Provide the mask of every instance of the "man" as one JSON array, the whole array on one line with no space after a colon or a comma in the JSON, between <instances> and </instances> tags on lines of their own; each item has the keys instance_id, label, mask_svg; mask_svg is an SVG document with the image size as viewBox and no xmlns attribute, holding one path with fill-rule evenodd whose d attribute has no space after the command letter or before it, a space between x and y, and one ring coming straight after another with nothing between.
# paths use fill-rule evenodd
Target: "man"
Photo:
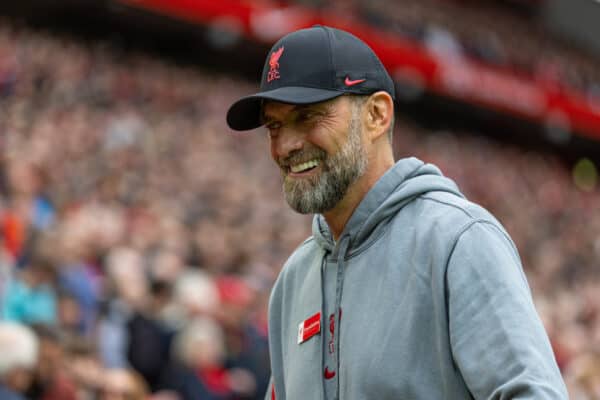
<instances>
[{"instance_id":1,"label":"man","mask_svg":"<svg viewBox=\"0 0 600 400\"><path fill-rule=\"evenodd\" d=\"M265 125L269 133L272 157L281 169L286 200L299 213L314 213L313 236L304 242L287 261L272 291L269 312L269 335L273 386L266 399L425 399L564 399L568 398L545 331L536 313L515 246L502 226L484 209L466 200L452 181L442 176L437 168L411 157L394 163L392 145L394 85L378 58L365 43L348 33L321 25L288 34L273 46L263 72L260 92L235 102L228 111L227 120L231 128L242 131Z\"/></svg>"}]
</instances>

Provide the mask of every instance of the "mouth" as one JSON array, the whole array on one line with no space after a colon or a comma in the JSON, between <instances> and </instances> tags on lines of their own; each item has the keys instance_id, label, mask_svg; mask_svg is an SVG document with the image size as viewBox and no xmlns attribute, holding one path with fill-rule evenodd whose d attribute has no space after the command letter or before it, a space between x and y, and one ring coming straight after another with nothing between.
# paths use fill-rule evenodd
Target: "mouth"
<instances>
[{"instance_id":1,"label":"mouth","mask_svg":"<svg viewBox=\"0 0 600 400\"><path fill-rule=\"evenodd\" d=\"M288 176L293 177L303 177L312 174L312 172L318 169L321 164L321 160L315 158L315 159L310 160L287 165L283 169Z\"/></svg>"},{"instance_id":2,"label":"mouth","mask_svg":"<svg viewBox=\"0 0 600 400\"><path fill-rule=\"evenodd\" d=\"M319 166L320 165L320 161L316 159L314 159L299 163L288 166L288 171L294 174L301 174L309 172L313 170Z\"/></svg>"}]
</instances>

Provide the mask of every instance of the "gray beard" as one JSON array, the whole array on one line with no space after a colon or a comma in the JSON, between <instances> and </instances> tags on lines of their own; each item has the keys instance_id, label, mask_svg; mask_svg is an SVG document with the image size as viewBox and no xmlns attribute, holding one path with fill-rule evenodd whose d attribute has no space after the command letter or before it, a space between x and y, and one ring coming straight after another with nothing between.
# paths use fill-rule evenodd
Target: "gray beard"
<instances>
[{"instance_id":1,"label":"gray beard","mask_svg":"<svg viewBox=\"0 0 600 400\"><path fill-rule=\"evenodd\" d=\"M361 131L358 118L353 114L349 129L348 140L336 154L328 157L325 153L321 152L324 157L321 162L321 173L314 177L302 179L295 179L284 176L283 187L286 200L292 209L302 214L317 213L322 213L332 209L344 198L350 186L354 183L365 173L368 161L366 152L361 142Z\"/></svg>"}]
</instances>

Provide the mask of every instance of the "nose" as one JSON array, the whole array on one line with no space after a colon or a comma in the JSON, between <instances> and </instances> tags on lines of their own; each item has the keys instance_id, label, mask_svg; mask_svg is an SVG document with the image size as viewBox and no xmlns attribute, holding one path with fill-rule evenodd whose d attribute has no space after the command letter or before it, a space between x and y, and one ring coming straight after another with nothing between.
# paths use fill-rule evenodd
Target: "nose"
<instances>
[{"instance_id":1,"label":"nose","mask_svg":"<svg viewBox=\"0 0 600 400\"><path fill-rule=\"evenodd\" d=\"M294 152L303 149L303 136L300 132L287 128L285 128L280 130L277 134L271 137L271 151L273 159L277 161L284 159Z\"/></svg>"}]
</instances>

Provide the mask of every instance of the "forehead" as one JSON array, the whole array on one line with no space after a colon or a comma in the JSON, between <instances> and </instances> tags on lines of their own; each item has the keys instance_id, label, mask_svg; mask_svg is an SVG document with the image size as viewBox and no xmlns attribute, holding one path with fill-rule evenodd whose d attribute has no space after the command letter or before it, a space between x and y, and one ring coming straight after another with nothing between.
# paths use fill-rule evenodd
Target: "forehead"
<instances>
[{"instance_id":1,"label":"forehead","mask_svg":"<svg viewBox=\"0 0 600 400\"><path fill-rule=\"evenodd\" d=\"M264 101L261 111L262 119L266 121L274 119L281 119L290 114L300 112L306 110L318 110L322 109L325 110L333 108L338 102L339 97L334 99L316 103L297 105L268 100Z\"/></svg>"},{"instance_id":2,"label":"forehead","mask_svg":"<svg viewBox=\"0 0 600 400\"><path fill-rule=\"evenodd\" d=\"M290 104L273 101L266 100L262 106L262 112L261 112L263 119L271 119L279 117L287 114L293 111L298 109L298 106Z\"/></svg>"}]
</instances>

